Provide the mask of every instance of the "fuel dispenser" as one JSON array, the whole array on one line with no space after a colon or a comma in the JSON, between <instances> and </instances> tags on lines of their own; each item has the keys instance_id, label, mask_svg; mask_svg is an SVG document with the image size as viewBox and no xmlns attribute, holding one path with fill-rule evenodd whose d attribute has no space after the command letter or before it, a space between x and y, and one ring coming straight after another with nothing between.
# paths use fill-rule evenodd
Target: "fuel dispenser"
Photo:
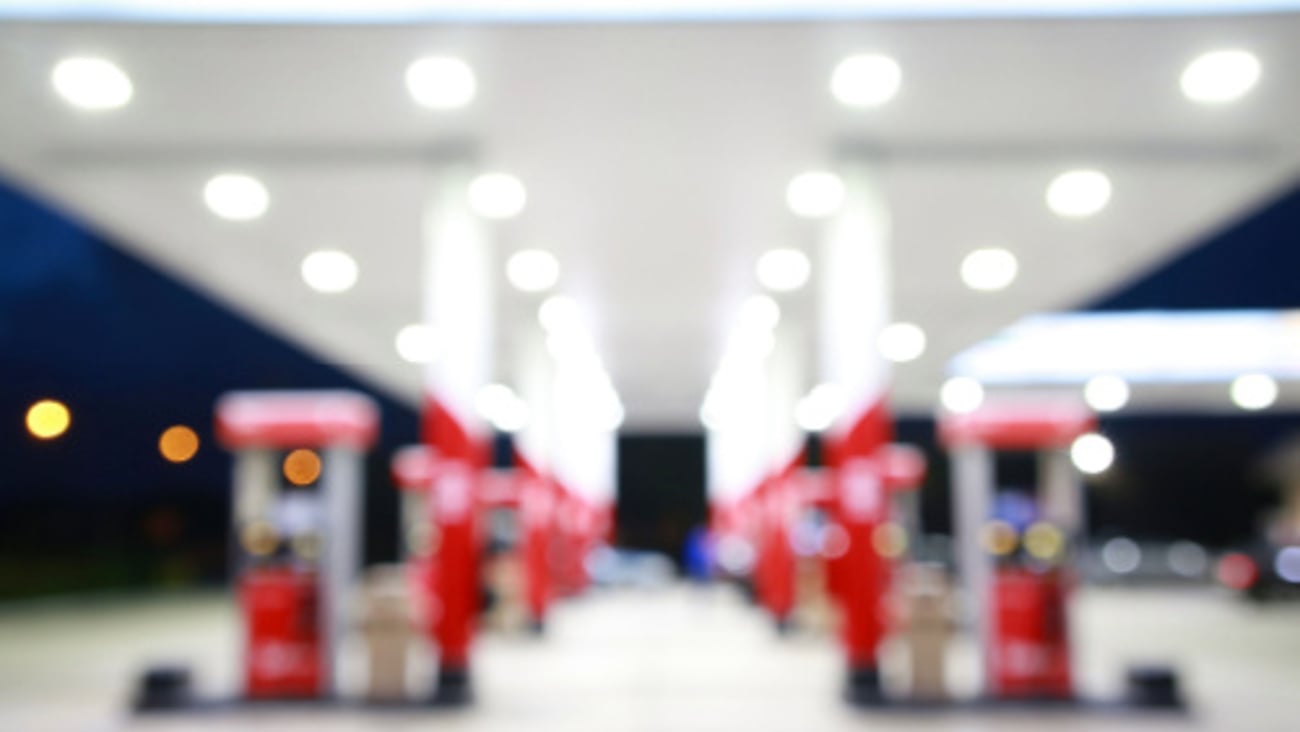
<instances>
[{"instance_id":1,"label":"fuel dispenser","mask_svg":"<svg viewBox=\"0 0 1300 732\"><path fill-rule=\"evenodd\" d=\"M1096 417L1083 406L1072 403L1036 403L985 407L967 414L944 414L940 424L940 437L952 455L952 484L956 559L975 637L982 675L982 695L996 699L1035 699L1068 700L1075 697L1069 639L1069 598L1076 581L1073 560L1084 534L1085 520L1083 484L1068 455L1073 440L1095 429ZM1032 496L1036 520L1022 531L1008 522L992 520L996 487L994 451L1035 451L1038 455L1038 484Z\"/></svg>"},{"instance_id":2,"label":"fuel dispenser","mask_svg":"<svg viewBox=\"0 0 1300 732\"><path fill-rule=\"evenodd\" d=\"M216 410L216 432L220 443L235 453L233 526L234 548L232 552L237 598L244 626L244 696L250 699L325 698L341 695L339 651L350 626L351 594L360 568L359 541L363 481L362 456L377 438L379 418L376 404L362 394L338 391L315 392L236 392L221 397Z\"/></svg>"},{"instance_id":3,"label":"fuel dispenser","mask_svg":"<svg viewBox=\"0 0 1300 732\"><path fill-rule=\"evenodd\" d=\"M346 634L353 628L351 608L360 562L359 547L363 484L363 456L379 435L379 409L372 399L351 391L228 392L216 404L215 430L218 441L234 454L231 559L234 591L242 627L243 655L239 702L330 701L343 697L340 656ZM148 667L139 679L132 706L139 712L170 711L211 706L194 697L190 668L171 664Z\"/></svg>"}]
</instances>

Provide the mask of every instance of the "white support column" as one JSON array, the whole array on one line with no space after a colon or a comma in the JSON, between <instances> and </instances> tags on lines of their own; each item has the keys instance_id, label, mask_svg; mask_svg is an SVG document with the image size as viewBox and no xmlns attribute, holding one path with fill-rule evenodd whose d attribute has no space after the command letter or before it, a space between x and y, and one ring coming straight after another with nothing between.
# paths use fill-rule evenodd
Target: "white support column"
<instances>
[{"instance_id":1,"label":"white support column","mask_svg":"<svg viewBox=\"0 0 1300 732\"><path fill-rule=\"evenodd\" d=\"M323 448L320 492L322 496L322 565L326 572L320 579L320 622L326 642L321 647L328 656L321 660L329 675L329 691L336 699L342 695L341 656L350 629L353 594L361 563L361 529L363 473L363 455L356 450L336 445Z\"/></svg>"},{"instance_id":2,"label":"white support column","mask_svg":"<svg viewBox=\"0 0 1300 732\"><path fill-rule=\"evenodd\" d=\"M993 559L981 540L990 512L996 477L993 455L986 447L972 444L958 447L951 454L952 513L954 541L953 549L967 606L966 614L976 639L978 666L978 694L983 695L989 690L988 668L992 658L992 584L994 576Z\"/></svg>"}]
</instances>

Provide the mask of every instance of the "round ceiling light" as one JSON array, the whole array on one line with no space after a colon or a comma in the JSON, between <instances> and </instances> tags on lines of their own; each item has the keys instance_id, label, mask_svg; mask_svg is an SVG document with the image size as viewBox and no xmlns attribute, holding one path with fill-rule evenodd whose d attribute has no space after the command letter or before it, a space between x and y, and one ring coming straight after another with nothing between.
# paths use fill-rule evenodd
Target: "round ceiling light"
<instances>
[{"instance_id":1,"label":"round ceiling light","mask_svg":"<svg viewBox=\"0 0 1300 732\"><path fill-rule=\"evenodd\" d=\"M1059 175L1051 181L1046 192L1046 201L1049 208L1058 215L1067 218L1081 218L1093 215L1105 208L1111 198L1112 190L1111 182L1105 174L1095 170L1072 170Z\"/></svg>"},{"instance_id":2,"label":"round ceiling light","mask_svg":"<svg viewBox=\"0 0 1300 732\"><path fill-rule=\"evenodd\" d=\"M878 350L887 360L897 363L903 363L913 361L920 357L924 352L926 345L926 336L924 331L918 326L912 323L904 322L896 322L885 327L880 333L877 339Z\"/></svg>"},{"instance_id":3,"label":"round ceiling light","mask_svg":"<svg viewBox=\"0 0 1300 732\"><path fill-rule=\"evenodd\" d=\"M559 264L555 256L544 250L520 250L508 259L506 267L507 278L516 289L525 292L541 292L549 289L557 283L560 272Z\"/></svg>"},{"instance_id":4,"label":"round ceiling light","mask_svg":"<svg viewBox=\"0 0 1300 732\"><path fill-rule=\"evenodd\" d=\"M1087 382L1084 388L1084 397L1087 404L1098 412L1114 412L1125 406L1130 398L1130 389L1128 383L1122 378L1115 375L1106 374L1094 377Z\"/></svg>"},{"instance_id":5,"label":"round ceiling light","mask_svg":"<svg viewBox=\"0 0 1300 732\"><path fill-rule=\"evenodd\" d=\"M984 248L975 250L966 256L961 264L960 273L963 282L969 287L978 291L995 291L1004 289L1014 281L1018 273L1018 260L1009 250L998 248Z\"/></svg>"},{"instance_id":6,"label":"round ceiling light","mask_svg":"<svg viewBox=\"0 0 1300 732\"><path fill-rule=\"evenodd\" d=\"M1186 67L1180 79L1180 86L1185 96L1192 101L1207 104L1222 104L1238 100L1250 91L1258 82L1261 75L1261 65L1257 57L1249 52L1241 50L1219 50L1199 56Z\"/></svg>"},{"instance_id":7,"label":"round ceiling light","mask_svg":"<svg viewBox=\"0 0 1300 732\"><path fill-rule=\"evenodd\" d=\"M809 258L803 252L796 249L776 249L767 252L760 257L756 266L756 275L761 285L771 291L784 292L797 290L806 284L811 274L811 264Z\"/></svg>"},{"instance_id":8,"label":"round ceiling light","mask_svg":"<svg viewBox=\"0 0 1300 732\"><path fill-rule=\"evenodd\" d=\"M414 62L407 68L405 79L408 92L417 103L427 108L439 110L450 110L464 107L472 101L476 93L477 85L475 76L469 65L461 59L453 57L425 57Z\"/></svg>"},{"instance_id":9,"label":"round ceiling light","mask_svg":"<svg viewBox=\"0 0 1300 732\"><path fill-rule=\"evenodd\" d=\"M479 176L473 180L468 190L469 204L476 214L485 218L498 220L514 218L520 214L525 207L527 199L526 189L520 180L514 176L503 173L488 173Z\"/></svg>"},{"instance_id":10,"label":"round ceiling light","mask_svg":"<svg viewBox=\"0 0 1300 732\"><path fill-rule=\"evenodd\" d=\"M807 218L820 218L828 216L839 210L845 198L845 187L841 178L833 173L822 171L809 171L801 174L792 179L786 189L787 204L796 215Z\"/></svg>"},{"instance_id":11,"label":"round ceiling light","mask_svg":"<svg viewBox=\"0 0 1300 732\"><path fill-rule=\"evenodd\" d=\"M848 57L839 63L833 71L830 84L832 94L844 106L859 108L868 108L881 106L897 95L901 85L901 68L893 58L879 54L863 54Z\"/></svg>"},{"instance_id":12,"label":"round ceiling light","mask_svg":"<svg viewBox=\"0 0 1300 732\"><path fill-rule=\"evenodd\" d=\"M403 359L411 363L423 364L433 362L439 354L440 350L436 332L431 326L420 323L404 326L398 333L395 340L395 346L398 353Z\"/></svg>"},{"instance_id":13,"label":"round ceiling light","mask_svg":"<svg viewBox=\"0 0 1300 732\"><path fill-rule=\"evenodd\" d=\"M356 261L345 252L334 250L322 250L313 252L305 257L301 265L301 275L305 283L315 291L330 294L345 292L354 286L359 276L359 271Z\"/></svg>"},{"instance_id":14,"label":"round ceiling light","mask_svg":"<svg viewBox=\"0 0 1300 732\"><path fill-rule=\"evenodd\" d=\"M110 110L125 106L133 96L133 86L129 77L120 67L105 59L93 57L73 57L62 60L55 65L51 75L51 82L56 92L68 103L83 110L94 111Z\"/></svg>"},{"instance_id":15,"label":"round ceiling light","mask_svg":"<svg viewBox=\"0 0 1300 732\"><path fill-rule=\"evenodd\" d=\"M981 406L984 400L984 389L978 381L969 377L954 377L947 380L941 388L940 401L944 408L953 413L962 414L973 412Z\"/></svg>"},{"instance_id":16,"label":"round ceiling light","mask_svg":"<svg viewBox=\"0 0 1300 732\"><path fill-rule=\"evenodd\" d=\"M1230 389L1230 396L1235 405L1244 410L1251 411L1257 411L1265 409L1274 404L1278 397L1279 389L1277 382L1270 376L1263 374L1248 374L1239 377L1232 382Z\"/></svg>"},{"instance_id":17,"label":"round ceiling light","mask_svg":"<svg viewBox=\"0 0 1300 732\"><path fill-rule=\"evenodd\" d=\"M205 202L211 211L221 218L233 221L248 221L256 219L263 215L269 207L269 194L265 186L257 179L248 175L235 173L227 173L215 176L208 181L204 188L203 194Z\"/></svg>"}]
</instances>

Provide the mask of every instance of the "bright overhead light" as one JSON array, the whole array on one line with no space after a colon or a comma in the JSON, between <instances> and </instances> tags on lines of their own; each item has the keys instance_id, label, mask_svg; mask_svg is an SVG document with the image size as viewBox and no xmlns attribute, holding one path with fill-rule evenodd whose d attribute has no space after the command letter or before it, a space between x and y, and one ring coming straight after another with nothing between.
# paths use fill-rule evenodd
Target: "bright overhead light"
<instances>
[{"instance_id":1,"label":"bright overhead light","mask_svg":"<svg viewBox=\"0 0 1300 732\"><path fill-rule=\"evenodd\" d=\"M833 173L822 171L813 171L800 174L791 180L786 189L787 204L796 215L808 218L821 218L834 213L842 206L845 196L845 188L841 178Z\"/></svg>"},{"instance_id":2,"label":"bright overhead light","mask_svg":"<svg viewBox=\"0 0 1300 732\"><path fill-rule=\"evenodd\" d=\"M1113 444L1105 437L1096 433L1088 433L1076 438L1070 446L1070 457L1077 469L1086 474L1099 474L1106 471L1113 463L1115 455Z\"/></svg>"},{"instance_id":3,"label":"bright overhead light","mask_svg":"<svg viewBox=\"0 0 1300 732\"><path fill-rule=\"evenodd\" d=\"M910 362L920 357L924 352L926 345L926 334L918 325L906 322L898 322L889 325L880 332L877 339L877 347L882 356L890 361L898 363Z\"/></svg>"},{"instance_id":4,"label":"bright overhead light","mask_svg":"<svg viewBox=\"0 0 1300 732\"><path fill-rule=\"evenodd\" d=\"M795 419L798 426L808 432L820 432L829 428L834 421L845 410L846 398L842 390L837 384L825 383L816 386L796 404Z\"/></svg>"},{"instance_id":5,"label":"bright overhead light","mask_svg":"<svg viewBox=\"0 0 1300 732\"><path fill-rule=\"evenodd\" d=\"M506 271L507 277L513 286L524 292L539 292L549 289L555 285L559 277L559 265L557 259L551 253L541 250L523 250L512 255L507 262Z\"/></svg>"},{"instance_id":6,"label":"bright overhead light","mask_svg":"<svg viewBox=\"0 0 1300 732\"><path fill-rule=\"evenodd\" d=\"M345 252L334 250L319 250L311 253L304 258L301 265L301 276L308 286L321 293L340 293L351 289L358 279L359 270L356 261Z\"/></svg>"},{"instance_id":7,"label":"bright overhead light","mask_svg":"<svg viewBox=\"0 0 1300 732\"><path fill-rule=\"evenodd\" d=\"M901 85L901 68L895 60L887 56L878 54L865 54L848 57L839 63L832 74L830 86L833 95L842 104L849 107L866 108L880 106L892 99L897 93Z\"/></svg>"},{"instance_id":8,"label":"bright overhead light","mask_svg":"<svg viewBox=\"0 0 1300 732\"><path fill-rule=\"evenodd\" d=\"M1237 100L1250 91L1257 83L1261 74L1261 65L1257 57L1249 52L1241 50L1221 50L1204 54L1192 61L1184 70L1180 82L1183 93L1189 100L1209 104L1221 104Z\"/></svg>"},{"instance_id":9,"label":"bright overhead light","mask_svg":"<svg viewBox=\"0 0 1300 732\"><path fill-rule=\"evenodd\" d=\"M1018 273L1018 262L1014 255L1007 250L999 248L984 248L975 250L966 256L962 262L960 272L963 282L970 288L980 291L997 291L1005 288L1013 282Z\"/></svg>"},{"instance_id":10,"label":"bright overhead light","mask_svg":"<svg viewBox=\"0 0 1300 732\"><path fill-rule=\"evenodd\" d=\"M1046 201L1049 208L1060 216L1068 218L1080 218L1093 215L1105 208L1111 198L1112 188L1109 178L1102 172L1094 170L1072 170L1059 175L1051 181L1046 192Z\"/></svg>"},{"instance_id":11,"label":"bright overhead light","mask_svg":"<svg viewBox=\"0 0 1300 732\"><path fill-rule=\"evenodd\" d=\"M1119 410L1127 404L1130 396L1130 389L1128 383L1121 377L1109 374L1095 376L1087 382L1084 388L1084 397L1087 404L1098 412L1113 412Z\"/></svg>"},{"instance_id":12,"label":"bright overhead light","mask_svg":"<svg viewBox=\"0 0 1300 732\"><path fill-rule=\"evenodd\" d=\"M1273 404L1277 400L1279 389L1277 382L1269 376L1264 374L1248 374L1239 377L1232 382L1230 389L1230 396L1235 405L1244 410L1255 411L1265 409Z\"/></svg>"},{"instance_id":13,"label":"bright overhead light","mask_svg":"<svg viewBox=\"0 0 1300 732\"><path fill-rule=\"evenodd\" d=\"M740 318L741 328L770 331L779 324L781 312L778 303L771 297L764 295L755 295L746 299L742 305Z\"/></svg>"},{"instance_id":14,"label":"bright overhead light","mask_svg":"<svg viewBox=\"0 0 1300 732\"><path fill-rule=\"evenodd\" d=\"M962 414L973 412L980 407L984 400L984 390L981 384L973 378L965 377L954 377L949 379L942 385L940 393L940 401L944 408L953 413Z\"/></svg>"},{"instance_id":15,"label":"bright overhead light","mask_svg":"<svg viewBox=\"0 0 1300 732\"><path fill-rule=\"evenodd\" d=\"M563 295L554 295L542 302L538 310L538 319L543 328L551 333L573 331L581 328L582 323L581 316L577 303L570 297Z\"/></svg>"},{"instance_id":16,"label":"bright overhead light","mask_svg":"<svg viewBox=\"0 0 1300 732\"><path fill-rule=\"evenodd\" d=\"M418 323L405 326L397 334L395 343L398 354L405 360L412 363L423 364L433 362L440 353L440 349L435 329L428 325Z\"/></svg>"},{"instance_id":17,"label":"bright overhead light","mask_svg":"<svg viewBox=\"0 0 1300 732\"><path fill-rule=\"evenodd\" d=\"M801 251L794 249L776 249L767 252L760 257L756 266L756 276L764 288L779 292L785 292L797 290L807 283L811 272L811 265L808 257Z\"/></svg>"},{"instance_id":18,"label":"bright overhead light","mask_svg":"<svg viewBox=\"0 0 1300 732\"><path fill-rule=\"evenodd\" d=\"M483 218L494 219L510 219L520 214L525 207L527 199L526 189L517 177L504 173L488 173L479 176L472 181L468 191L469 203L474 212Z\"/></svg>"},{"instance_id":19,"label":"bright overhead light","mask_svg":"<svg viewBox=\"0 0 1300 732\"><path fill-rule=\"evenodd\" d=\"M475 96L477 86L474 73L467 63L456 57L426 57L413 62L406 71L405 79L408 92L419 105L432 109L447 110L460 108L469 104Z\"/></svg>"},{"instance_id":20,"label":"bright overhead light","mask_svg":"<svg viewBox=\"0 0 1300 732\"><path fill-rule=\"evenodd\" d=\"M52 71L51 82L57 93L69 103L77 108L93 111L110 110L125 106L133 96L133 86L129 77L120 67L105 59L93 57L73 57L59 61Z\"/></svg>"},{"instance_id":21,"label":"bright overhead light","mask_svg":"<svg viewBox=\"0 0 1300 732\"><path fill-rule=\"evenodd\" d=\"M206 184L203 193L206 204L213 213L222 218L233 221L249 221L260 217L265 213L269 205L269 194L265 186L257 179L248 175L235 173L215 175Z\"/></svg>"},{"instance_id":22,"label":"bright overhead light","mask_svg":"<svg viewBox=\"0 0 1300 732\"><path fill-rule=\"evenodd\" d=\"M499 430L505 432L517 432L528 425L530 417L530 411L527 405L507 386L500 384L490 384L478 389L475 400L475 409L482 417L490 422Z\"/></svg>"}]
</instances>

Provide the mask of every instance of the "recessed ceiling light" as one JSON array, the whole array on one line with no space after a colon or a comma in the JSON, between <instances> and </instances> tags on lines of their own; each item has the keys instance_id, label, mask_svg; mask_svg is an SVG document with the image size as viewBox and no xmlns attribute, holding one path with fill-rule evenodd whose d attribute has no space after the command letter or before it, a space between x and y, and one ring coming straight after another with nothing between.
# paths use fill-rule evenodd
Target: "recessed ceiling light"
<instances>
[{"instance_id":1,"label":"recessed ceiling light","mask_svg":"<svg viewBox=\"0 0 1300 732\"><path fill-rule=\"evenodd\" d=\"M896 95L901 85L901 70L897 62L888 56L877 54L864 54L848 57L839 63L832 74L830 86L833 95L842 104L849 107L866 108L883 105Z\"/></svg>"},{"instance_id":2,"label":"recessed ceiling light","mask_svg":"<svg viewBox=\"0 0 1300 732\"><path fill-rule=\"evenodd\" d=\"M51 80L56 92L69 103L81 109L96 111L120 108L129 102L133 94L132 81L122 69L108 60L92 57L72 57L60 61L53 69Z\"/></svg>"},{"instance_id":3,"label":"recessed ceiling light","mask_svg":"<svg viewBox=\"0 0 1300 732\"><path fill-rule=\"evenodd\" d=\"M1109 202L1112 192L1111 182L1105 174L1095 170L1072 170L1059 175L1050 183L1046 192L1046 202L1051 210L1062 217L1071 218L1080 218L1093 215L1101 211Z\"/></svg>"},{"instance_id":4,"label":"recessed ceiling light","mask_svg":"<svg viewBox=\"0 0 1300 732\"><path fill-rule=\"evenodd\" d=\"M1018 273L1018 261L1011 252L1000 248L985 248L975 250L966 256L962 262L960 272L962 280L968 287L980 291L997 291L1005 288L1013 282Z\"/></svg>"},{"instance_id":5,"label":"recessed ceiling light","mask_svg":"<svg viewBox=\"0 0 1300 732\"><path fill-rule=\"evenodd\" d=\"M765 288L775 291L782 292L797 290L807 283L811 272L811 265L807 255L797 249L775 249L767 252L760 257L756 266L756 274L759 281Z\"/></svg>"},{"instance_id":6,"label":"recessed ceiling light","mask_svg":"<svg viewBox=\"0 0 1300 732\"><path fill-rule=\"evenodd\" d=\"M1128 402L1130 395L1130 389L1128 383L1119 376L1106 374L1094 377L1087 382L1084 389L1085 400L1089 406L1100 412L1111 412L1119 410Z\"/></svg>"},{"instance_id":7,"label":"recessed ceiling light","mask_svg":"<svg viewBox=\"0 0 1300 732\"><path fill-rule=\"evenodd\" d=\"M345 252L334 250L322 250L313 252L305 257L301 265L301 276L308 286L319 292L332 294L346 291L353 287L358 278L359 271L355 260Z\"/></svg>"},{"instance_id":8,"label":"recessed ceiling light","mask_svg":"<svg viewBox=\"0 0 1300 732\"><path fill-rule=\"evenodd\" d=\"M1241 50L1221 50L1204 54L1191 62L1183 72L1180 82L1183 93L1189 100L1209 104L1220 104L1234 101L1242 97L1256 85L1261 75L1261 65L1257 57L1249 52Z\"/></svg>"},{"instance_id":9,"label":"recessed ceiling light","mask_svg":"<svg viewBox=\"0 0 1300 732\"><path fill-rule=\"evenodd\" d=\"M808 432L820 432L828 429L845 409L846 399L842 389L838 385L830 383L824 383L816 386L796 404L795 419L799 427Z\"/></svg>"},{"instance_id":10,"label":"recessed ceiling light","mask_svg":"<svg viewBox=\"0 0 1300 732\"><path fill-rule=\"evenodd\" d=\"M1235 405L1244 410L1255 411L1264 409L1272 405L1277 400L1279 389L1277 382L1269 376L1264 374L1247 374L1239 377L1232 382L1230 389L1230 396Z\"/></svg>"},{"instance_id":11,"label":"recessed ceiling light","mask_svg":"<svg viewBox=\"0 0 1300 732\"><path fill-rule=\"evenodd\" d=\"M527 198L526 190L519 179L511 175L503 173L489 173L478 176L470 185L468 193L470 206L478 216L490 219L507 219L515 217L523 211Z\"/></svg>"},{"instance_id":12,"label":"recessed ceiling light","mask_svg":"<svg viewBox=\"0 0 1300 732\"><path fill-rule=\"evenodd\" d=\"M516 432L527 426L530 420L530 411L527 404L522 400L508 387L502 384L490 384L480 388L476 395L475 402L476 411L502 432Z\"/></svg>"},{"instance_id":13,"label":"recessed ceiling light","mask_svg":"<svg viewBox=\"0 0 1300 732\"><path fill-rule=\"evenodd\" d=\"M265 186L257 179L245 174L228 173L215 176L208 181L203 192L205 202L213 213L222 218L234 221L246 221L258 218L264 214L269 205L269 194Z\"/></svg>"},{"instance_id":14,"label":"recessed ceiling light","mask_svg":"<svg viewBox=\"0 0 1300 732\"><path fill-rule=\"evenodd\" d=\"M548 333L562 333L580 330L582 323L581 315L577 303L570 297L563 295L554 295L542 302L538 310L538 321Z\"/></svg>"},{"instance_id":15,"label":"recessed ceiling light","mask_svg":"<svg viewBox=\"0 0 1300 732\"><path fill-rule=\"evenodd\" d=\"M740 319L742 328L749 330L762 331L769 331L773 329L779 324L781 313L779 304L771 297L764 295L755 295L746 299L742 305Z\"/></svg>"},{"instance_id":16,"label":"recessed ceiling light","mask_svg":"<svg viewBox=\"0 0 1300 732\"><path fill-rule=\"evenodd\" d=\"M877 345L880 352L887 360L899 363L910 362L920 357L924 352L926 345L926 336L923 330L917 325L906 322L896 322L884 328L880 333L877 340Z\"/></svg>"},{"instance_id":17,"label":"recessed ceiling light","mask_svg":"<svg viewBox=\"0 0 1300 732\"><path fill-rule=\"evenodd\" d=\"M396 350L403 359L411 363L423 364L433 362L440 353L440 348L435 330L429 325L418 323L405 326L398 333L395 340Z\"/></svg>"},{"instance_id":18,"label":"recessed ceiling light","mask_svg":"<svg viewBox=\"0 0 1300 732\"><path fill-rule=\"evenodd\" d=\"M1077 469L1086 474L1099 474L1105 471L1112 465L1115 455L1114 445L1105 437L1096 433L1088 433L1076 438L1071 445L1070 452L1071 459Z\"/></svg>"},{"instance_id":19,"label":"recessed ceiling light","mask_svg":"<svg viewBox=\"0 0 1300 732\"><path fill-rule=\"evenodd\" d=\"M809 218L820 218L835 213L842 206L845 195L845 187L838 175L824 171L813 171L800 174L791 180L787 187L786 194L787 204L796 215Z\"/></svg>"},{"instance_id":20,"label":"recessed ceiling light","mask_svg":"<svg viewBox=\"0 0 1300 732\"><path fill-rule=\"evenodd\" d=\"M417 103L428 108L442 110L458 109L467 105L474 99L477 86L474 73L467 63L456 57L426 57L413 62L406 71L405 79L408 92Z\"/></svg>"},{"instance_id":21,"label":"recessed ceiling light","mask_svg":"<svg viewBox=\"0 0 1300 732\"><path fill-rule=\"evenodd\" d=\"M951 412L961 414L973 412L980 407L984 399L984 390L981 384L973 378L967 377L954 377L947 380L941 387L940 400L944 408Z\"/></svg>"},{"instance_id":22,"label":"recessed ceiling light","mask_svg":"<svg viewBox=\"0 0 1300 732\"><path fill-rule=\"evenodd\" d=\"M507 277L513 286L524 292L541 292L554 286L559 279L559 263L551 253L541 250L523 250L512 255L507 262L506 271Z\"/></svg>"}]
</instances>

